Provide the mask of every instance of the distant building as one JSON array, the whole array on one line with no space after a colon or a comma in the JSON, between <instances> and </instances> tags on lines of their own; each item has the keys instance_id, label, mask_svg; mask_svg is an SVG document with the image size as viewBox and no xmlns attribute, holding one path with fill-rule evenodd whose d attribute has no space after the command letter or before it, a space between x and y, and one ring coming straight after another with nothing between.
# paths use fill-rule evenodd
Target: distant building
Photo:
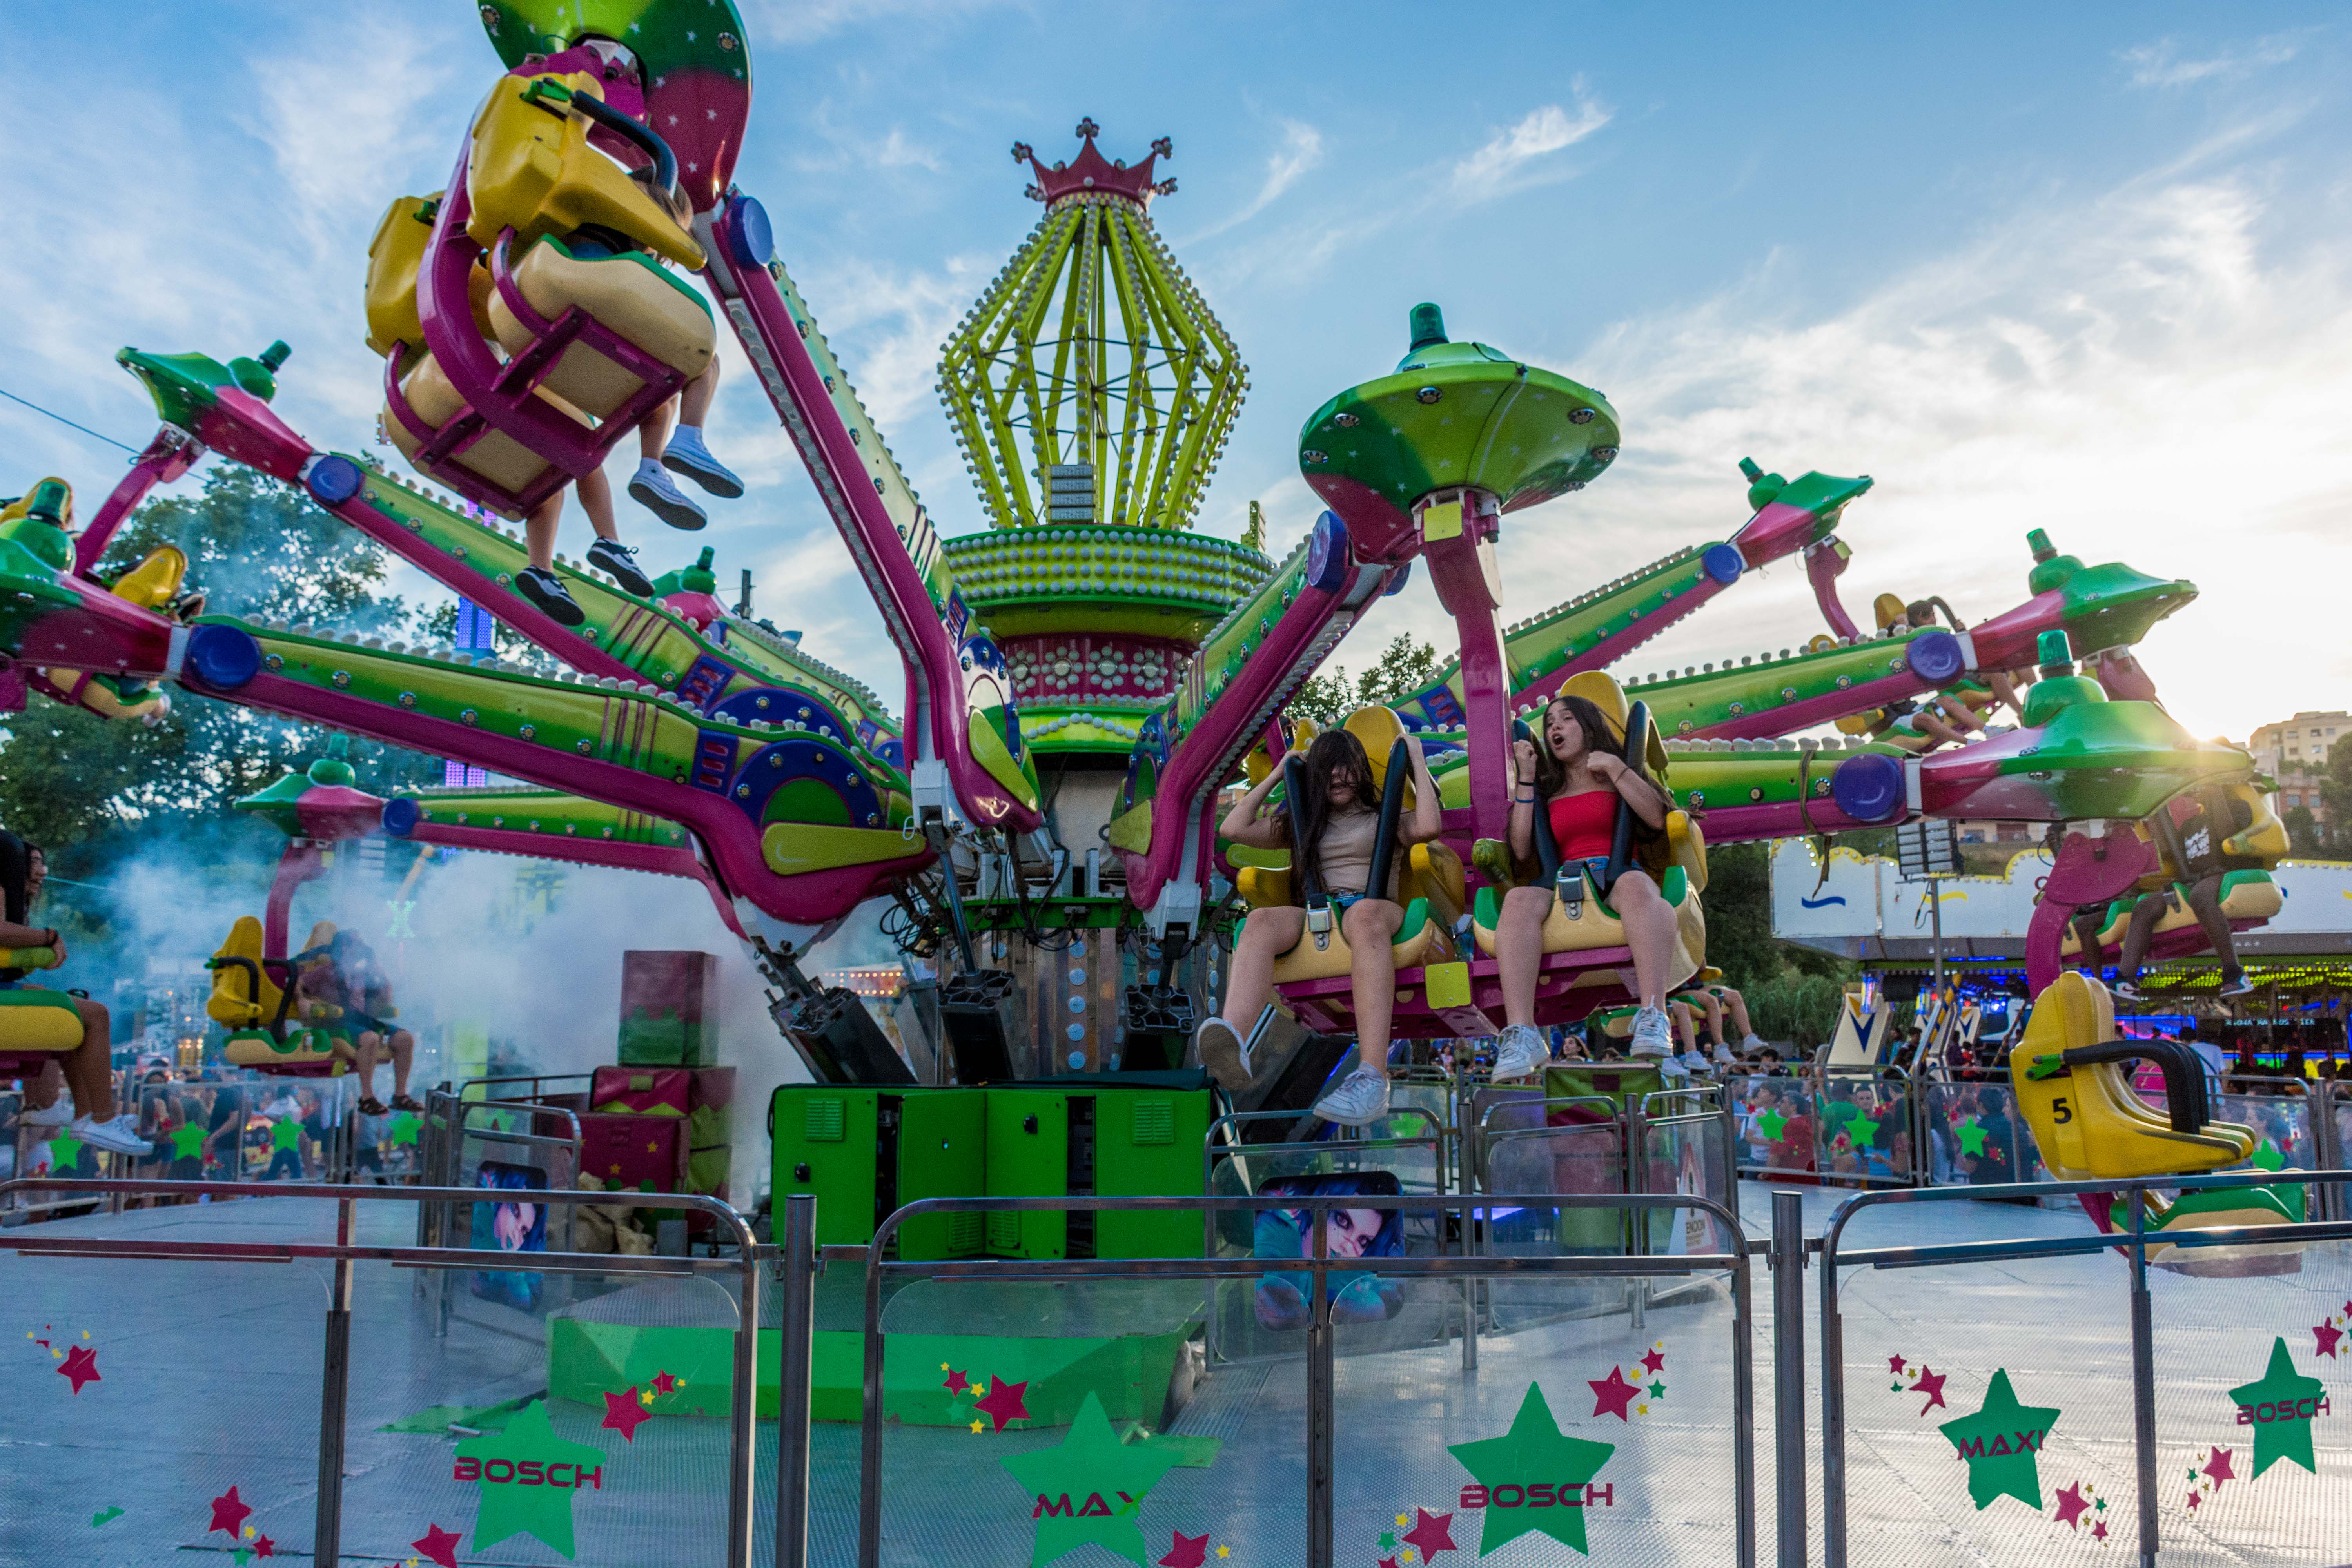
<instances>
[{"instance_id":1,"label":"distant building","mask_svg":"<svg viewBox=\"0 0 2352 1568\"><path fill-rule=\"evenodd\" d=\"M2275 777L2280 790L2273 807L2283 816L2299 806L2310 809L2315 821L2324 827L2333 826L2322 800L2318 784L2326 776L2329 750L2339 737L2352 737L2352 712L2338 710L2298 712L2290 719L2256 728L2247 744L2258 767Z\"/></svg>"}]
</instances>

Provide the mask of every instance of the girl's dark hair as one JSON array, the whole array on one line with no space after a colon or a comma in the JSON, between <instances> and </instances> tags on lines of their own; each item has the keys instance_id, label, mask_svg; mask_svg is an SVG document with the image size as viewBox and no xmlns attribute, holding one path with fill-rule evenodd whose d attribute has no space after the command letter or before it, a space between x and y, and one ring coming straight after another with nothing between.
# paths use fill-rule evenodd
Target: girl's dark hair
<instances>
[{"instance_id":1,"label":"girl's dark hair","mask_svg":"<svg viewBox=\"0 0 2352 1568\"><path fill-rule=\"evenodd\" d=\"M1321 838L1330 815L1328 786L1334 773L1345 773L1354 788L1358 809L1378 810L1379 801L1369 760L1360 738L1346 729L1331 729L1318 734L1309 745L1303 765L1307 782L1304 800L1286 803L1285 812L1294 823L1295 840L1304 847L1302 869L1311 877L1317 888L1327 891L1320 856ZM1295 880L1294 892L1304 900L1305 882Z\"/></svg>"},{"instance_id":2,"label":"girl's dark hair","mask_svg":"<svg viewBox=\"0 0 2352 1568\"><path fill-rule=\"evenodd\" d=\"M27 885L29 860L28 846L18 835L0 830L0 917L12 923L25 924L28 914Z\"/></svg>"},{"instance_id":3,"label":"girl's dark hair","mask_svg":"<svg viewBox=\"0 0 2352 1568\"><path fill-rule=\"evenodd\" d=\"M1538 802L1548 802L1568 784L1567 768L1552 752L1546 734L1551 707L1560 707L1580 724L1588 752L1602 752L1630 764L1622 738L1616 734L1608 718L1597 705L1583 697L1563 694L1553 697L1536 725L1537 787Z\"/></svg>"}]
</instances>

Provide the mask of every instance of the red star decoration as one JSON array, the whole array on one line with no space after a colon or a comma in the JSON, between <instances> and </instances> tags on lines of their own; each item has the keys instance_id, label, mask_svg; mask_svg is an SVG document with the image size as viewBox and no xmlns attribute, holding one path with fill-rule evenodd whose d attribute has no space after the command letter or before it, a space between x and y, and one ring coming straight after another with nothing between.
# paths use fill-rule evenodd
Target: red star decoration
<instances>
[{"instance_id":1,"label":"red star decoration","mask_svg":"<svg viewBox=\"0 0 2352 1568\"><path fill-rule=\"evenodd\" d=\"M1413 1529L1403 1535L1403 1540L1419 1550L1422 1560L1425 1564L1435 1552L1458 1550L1451 1537L1450 1523L1453 1514L1433 1514L1423 1509L1416 1509L1417 1520Z\"/></svg>"},{"instance_id":2,"label":"red star decoration","mask_svg":"<svg viewBox=\"0 0 2352 1568\"><path fill-rule=\"evenodd\" d=\"M457 1568L456 1549L462 1540L461 1533L445 1531L436 1523L429 1525L426 1536L409 1543L420 1555L442 1568Z\"/></svg>"},{"instance_id":3,"label":"red star decoration","mask_svg":"<svg viewBox=\"0 0 2352 1568\"><path fill-rule=\"evenodd\" d=\"M674 1375L663 1370L657 1373L653 1382L653 1387L659 1394L667 1394L675 1392L679 1385L679 1380Z\"/></svg>"},{"instance_id":4,"label":"red star decoration","mask_svg":"<svg viewBox=\"0 0 2352 1568\"><path fill-rule=\"evenodd\" d=\"M1890 1356L1888 1360L1890 1373L1899 1375L1906 1370L1906 1359L1898 1354Z\"/></svg>"},{"instance_id":5,"label":"red star decoration","mask_svg":"<svg viewBox=\"0 0 2352 1568\"><path fill-rule=\"evenodd\" d=\"M967 1391L971 1386L967 1374L960 1370L952 1370L941 1385L952 1394L959 1394Z\"/></svg>"},{"instance_id":6,"label":"red star decoration","mask_svg":"<svg viewBox=\"0 0 2352 1568\"><path fill-rule=\"evenodd\" d=\"M1001 1432L1009 1421L1030 1418L1025 1405L1026 1382L1008 1383L1001 1379L993 1379L990 1393L975 1402L978 1408L989 1416L995 1431Z\"/></svg>"},{"instance_id":7,"label":"red star decoration","mask_svg":"<svg viewBox=\"0 0 2352 1568\"><path fill-rule=\"evenodd\" d=\"M2079 1518L2088 1507L2087 1500L2082 1495L2079 1482L2058 1491L2056 1495L2058 1506L2057 1521L2074 1529L2079 1529Z\"/></svg>"},{"instance_id":8,"label":"red star decoration","mask_svg":"<svg viewBox=\"0 0 2352 1568\"><path fill-rule=\"evenodd\" d=\"M1380 1560L1376 1568L1400 1568L1399 1559L1392 1555Z\"/></svg>"},{"instance_id":9,"label":"red star decoration","mask_svg":"<svg viewBox=\"0 0 2352 1568\"><path fill-rule=\"evenodd\" d=\"M2216 1447L2210 1458L2202 1472L2215 1482L2216 1489L2222 1481L2236 1478L2231 1464L2232 1451L2227 1448Z\"/></svg>"},{"instance_id":10,"label":"red star decoration","mask_svg":"<svg viewBox=\"0 0 2352 1568\"><path fill-rule=\"evenodd\" d=\"M257 1557L267 1558L274 1556L274 1540L265 1535L256 1537L253 1542L253 1549Z\"/></svg>"},{"instance_id":11,"label":"red star decoration","mask_svg":"<svg viewBox=\"0 0 2352 1568\"><path fill-rule=\"evenodd\" d=\"M2104 1541L2107 1534L2107 1526L2103 1521L2095 1522L2093 1533L2095 1539Z\"/></svg>"},{"instance_id":12,"label":"red star decoration","mask_svg":"<svg viewBox=\"0 0 2352 1568\"><path fill-rule=\"evenodd\" d=\"M253 1510L239 1499L236 1487L232 1486L226 1494L212 1500L212 1521L207 1532L214 1531L225 1531L236 1538L244 1521Z\"/></svg>"},{"instance_id":13,"label":"red star decoration","mask_svg":"<svg viewBox=\"0 0 2352 1568\"><path fill-rule=\"evenodd\" d=\"M638 1389L634 1385L623 1393L607 1392L603 1394L607 1408L599 1427L619 1431L625 1440L634 1443L634 1430L651 1416L642 1408L638 1397Z\"/></svg>"},{"instance_id":14,"label":"red star decoration","mask_svg":"<svg viewBox=\"0 0 2352 1568\"><path fill-rule=\"evenodd\" d=\"M97 1369L94 1350L86 1346L74 1346L68 1351L64 1360L55 1370L71 1382L73 1393L78 1395L86 1383L103 1380Z\"/></svg>"},{"instance_id":15,"label":"red star decoration","mask_svg":"<svg viewBox=\"0 0 2352 1568\"><path fill-rule=\"evenodd\" d=\"M2342 1331L2328 1324L2323 1323L2313 1328L2317 1342L2315 1354L2334 1358L2337 1356L2339 1344L2344 1336Z\"/></svg>"},{"instance_id":16,"label":"red star decoration","mask_svg":"<svg viewBox=\"0 0 2352 1568\"><path fill-rule=\"evenodd\" d=\"M1912 1391L1927 1395L1927 1403L1922 1406L1921 1415L1925 1416L1928 1410L1939 1406L1948 1408L1942 1392L1948 1374L1934 1374L1923 1362L1920 1367L1920 1375Z\"/></svg>"},{"instance_id":17,"label":"red star decoration","mask_svg":"<svg viewBox=\"0 0 2352 1568\"><path fill-rule=\"evenodd\" d=\"M1172 1541L1170 1552L1158 1560L1159 1568L1203 1568L1209 1538L1206 1533L1197 1537L1185 1536L1181 1531L1171 1531Z\"/></svg>"},{"instance_id":18,"label":"red star decoration","mask_svg":"<svg viewBox=\"0 0 2352 1568\"><path fill-rule=\"evenodd\" d=\"M2193 1490L2188 1495L2186 1507L2192 1511L2200 1506L2200 1494Z\"/></svg>"},{"instance_id":19,"label":"red star decoration","mask_svg":"<svg viewBox=\"0 0 2352 1568\"><path fill-rule=\"evenodd\" d=\"M1619 1368L1613 1367L1611 1373L1605 1380L1587 1380L1596 1397L1593 1416L1612 1413L1622 1420L1628 1420L1631 1403L1640 1391L1638 1385L1626 1381Z\"/></svg>"},{"instance_id":20,"label":"red star decoration","mask_svg":"<svg viewBox=\"0 0 2352 1568\"><path fill-rule=\"evenodd\" d=\"M1654 1349L1642 1358L1642 1363L1647 1373L1655 1373L1663 1372L1664 1358L1663 1352Z\"/></svg>"}]
</instances>

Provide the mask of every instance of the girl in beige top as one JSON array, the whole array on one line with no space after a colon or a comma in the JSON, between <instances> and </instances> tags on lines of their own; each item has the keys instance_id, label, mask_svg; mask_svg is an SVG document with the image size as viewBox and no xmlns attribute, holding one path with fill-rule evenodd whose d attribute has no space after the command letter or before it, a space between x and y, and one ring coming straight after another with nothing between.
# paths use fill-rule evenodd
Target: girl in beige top
<instances>
[{"instance_id":1,"label":"girl in beige top","mask_svg":"<svg viewBox=\"0 0 2352 1568\"><path fill-rule=\"evenodd\" d=\"M1375 890L1366 887L1379 831L1379 795L1362 743L1351 731L1336 730L1320 733L1302 753L1307 798L1266 810L1267 796L1286 770L1278 766L1237 801L1218 831L1234 843L1262 848L1292 847L1291 810L1300 812L1298 841L1306 847L1293 868L1292 889L1301 903L1252 910L1235 946L1222 1015L1203 1023L1199 1037L1201 1063L1228 1089L1244 1089L1251 1080L1242 1047L1273 994L1273 965L1302 940L1305 931L1304 892L1309 879L1331 900L1352 957L1353 1004L1359 1029L1359 1066L1315 1107L1316 1115L1347 1125L1361 1125L1385 1115L1390 1093L1387 1068L1394 986L1392 945L1404 914L1396 894L1398 858L1392 856L1390 886ZM1417 737L1407 735L1415 806L1397 830L1400 848L1434 840L1442 831L1441 805Z\"/></svg>"}]
</instances>

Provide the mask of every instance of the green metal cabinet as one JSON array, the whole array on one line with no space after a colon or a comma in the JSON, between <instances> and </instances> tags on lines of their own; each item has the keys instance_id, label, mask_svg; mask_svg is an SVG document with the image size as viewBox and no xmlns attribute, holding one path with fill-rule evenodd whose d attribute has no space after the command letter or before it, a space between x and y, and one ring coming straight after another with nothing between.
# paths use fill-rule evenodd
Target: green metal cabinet
<instances>
[{"instance_id":1,"label":"green metal cabinet","mask_svg":"<svg viewBox=\"0 0 2352 1568\"><path fill-rule=\"evenodd\" d=\"M1061 1089L986 1089L987 1159L985 1192L991 1197L1064 1196L1073 1193L1070 1173L1072 1095ZM986 1248L993 1256L1058 1259L1070 1255L1068 1217L1057 1212L1018 1213L992 1211L987 1216Z\"/></svg>"},{"instance_id":2,"label":"green metal cabinet","mask_svg":"<svg viewBox=\"0 0 2352 1568\"><path fill-rule=\"evenodd\" d=\"M988 1089L988 1193L990 1196L1196 1196L1203 1191L1202 1146L1210 1117L1207 1091L1040 1087ZM996 1213L990 1215L987 1244L991 1254L1024 1258L1095 1257L1107 1258L1201 1256L1203 1231L1196 1213Z\"/></svg>"},{"instance_id":3,"label":"green metal cabinet","mask_svg":"<svg viewBox=\"0 0 2352 1568\"><path fill-rule=\"evenodd\" d=\"M816 1239L820 1245L860 1245L870 1241L879 1222L898 1207L923 1197L981 1195L986 1183L984 1091L977 1089L864 1088L792 1084L778 1087L770 1107L775 1203L801 1192L817 1196ZM897 1233L898 1257L910 1260L977 1256L982 1249L983 1222L978 1215L933 1215L911 1218Z\"/></svg>"},{"instance_id":4,"label":"green metal cabinet","mask_svg":"<svg viewBox=\"0 0 2352 1568\"><path fill-rule=\"evenodd\" d=\"M1106 1090L1097 1094L1094 1116L1094 1190L1098 1196L1200 1195L1204 1192L1203 1146L1210 1119L1210 1096L1206 1091ZM1200 1257L1203 1243L1203 1225L1197 1210L1104 1214L1096 1216L1095 1256L1105 1258Z\"/></svg>"}]
</instances>

